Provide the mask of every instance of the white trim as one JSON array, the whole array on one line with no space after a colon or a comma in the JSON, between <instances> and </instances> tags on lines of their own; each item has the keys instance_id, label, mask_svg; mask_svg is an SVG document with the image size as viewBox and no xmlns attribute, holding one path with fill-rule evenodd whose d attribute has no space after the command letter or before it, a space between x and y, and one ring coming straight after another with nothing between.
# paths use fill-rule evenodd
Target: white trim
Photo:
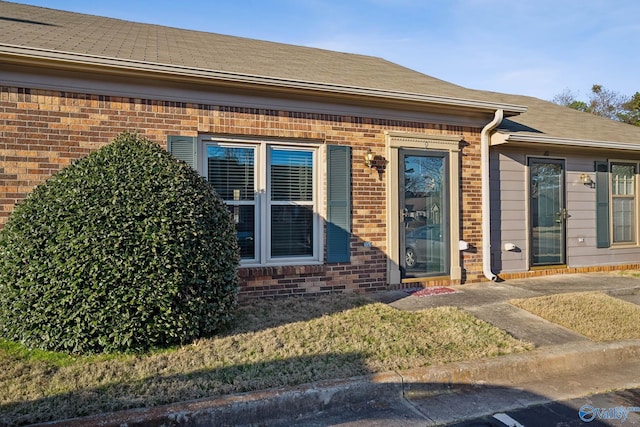
<instances>
[{"instance_id":1,"label":"white trim","mask_svg":"<svg viewBox=\"0 0 640 427\"><path fill-rule=\"evenodd\" d=\"M460 141L464 140L464 136L460 134L452 135L430 135L410 133L394 132L385 131L385 133L389 139L389 148L395 148L412 149L410 148L420 149L451 150L459 151Z\"/></svg>"},{"instance_id":2,"label":"white trim","mask_svg":"<svg viewBox=\"0 0 640 427\"><path fill-rule=\"evenodd\" d=\"M259 172L258 168L261 164L261 145L258 143L242 143L235 141L209 141L199 137L198 148L202 153L198 167L201 168L201 175L208 180L208 146L219 146L225 148L231 148L252 149L254 156L254 189L254 197L252 201L241 202L232 206L254 206L254 227L258 227L258 230L253 229L256 235L260 235L262 227L259 227L255 222L261 218L261 194L259 186ZM241 260L241 264L259 264L263 251L261 247L258 243L263 241L262 236L254 242L254 258Z\"/></svg>"},{"instance_id":3,"label":"white trim","mask_svg":"<svg viewBox=\"0 0 640 427\"><path fill-rule=\"evenodd\" d=\"M500 141L492 145L496 145L502 143L517 142L553 145L572 146L584 147L602 149L614 149L621 150L640 151L640 144L622 142L610 141L585 140L579 139L564 138L533 135L518 135L510 134L504 137L504 142Z\"/></svg>"},{"instance_id":4,"label":"white trim","mask_svg":"<svg viewBox=\"0 0 640 427\"><path fill-rule=\"evenodd\" d=\"M241 260L241 267L308 265L322 265L324 240L321 207L323 206L322 185L325 175L319 163L322 159L321 144L290 140L218 136L214 134L203 134L198 137L198 150L203 156L198 166L201 170L201 174L206 178L208 165L206 146L211 145L217 145L240 148L253 148L255 153L254 177L256 236L258 240L254 259ZM312 207L313 215L313 256L283 258L272 258L269 247L271 222L270 207L270 189L269 176L270 152L269 148L311 151L313 162L313 201L299 204Z\"/></svg>"},{"instance_id":5,"label":"white trim","mask_svg":"<svg viewBox=\"0 0 640 427\"><path fill-rule=\"evenodd\" d=\"M266 174L264 184L260 190L260 194L264 191L263 203L266 221L264 221L263 242L270 242L272 218L271 211L273 206L311 206L313 214L312 220L313 226L313 237L312 256L301 256L288 258L280 257L274 258L271 252L271 247L266 246L262 263L269 265L276 263L288 265L290 262L311 261L319 261L319 244L321 237L321 233L319 217L320 216L317 196L319 192L317 176L318 163L318 147L305 147L266 142L263 146L266 151L266 160L263 164ZM269 166L272 162L272 150L303 151L311 153L312 157L312 183L313 199L311 202L305 201L298 201L288 202L271 200L272 188L269 171Z\"/></svg>"},{"instance_id":6,"label":"white trim","mask_svg":"<svg viewBox=\"0 0 640 427\"><path fill-rule=\"evenodd\" d=\"M0 55L6 55L27 59L37 59L88 66L96 66L127 70L158 73L174 76L202 78L236 84L250 84L268 86L286 89L297 89L318 91L346 95L355 95L396 100L421 102L446 106L490 110L501 109L516 114L527 112L527 107L519 105L497 103L459 98L430 95L418 93L335 84L312 81L297 80L235 72L231 72L193 67L103 56L14 45L0 43Z\"/></svg>"},{"instance_id":7,"label":"white trim","mask_svg":"<svg viewBox=\"0 0 640 427\"><path fill-rule=\"evenodd\" d=\"M640 165L637 161L620 159L608 159L608 168L609 202L609 222L610 242L609 249L630 248L637 248L640 244L640 216L638 190L638 179L640 175ZM634 210L633 221L633 226L634 242L627 241L615 242L614 211L613 177L612 168L613 164L624 165L631 165L634 167L633 196L633 206ZM627 195L617 195L616 198L628 199L632 199Z\"/></svg>"},{"instance_id":8,"label":"white trim","mask_svg":"<svg viewBox=\"0 0 640 427\"><path fill-rule=\"evenodd\" d=\"M389 164L386 175L387 190L387 279L389 284L398 284L402 282L400 267L402 264L399 231L401 225L399 199L397 191L400 187L399 178L399 162L401 150L423 150L426 154L430 151L446 153L448 157L448 178L449 234L449 277L453 280L461 280L462 276L459 245L460 237L460 172L459 168L460 154L460 143L463 139L463 135L446 135L385 131L386 139L386 151ZM427 282L433 278L425 277L419 280Z\"/></svg>"}]
</instances>

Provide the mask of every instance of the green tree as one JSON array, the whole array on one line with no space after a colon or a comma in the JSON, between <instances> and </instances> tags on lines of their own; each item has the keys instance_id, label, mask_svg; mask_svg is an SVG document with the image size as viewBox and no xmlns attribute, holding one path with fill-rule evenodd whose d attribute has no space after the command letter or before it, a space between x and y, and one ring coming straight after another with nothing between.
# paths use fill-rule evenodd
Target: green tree
<instances>
[{"instance_id":1,"label":"green tree","mask_svg":"<svg viewBox=\"0 0 640 427\"><path fill-rule=\"evenodd\" d=\"M623 121L623 122L637 126L640 126L640 92L636 92L628 101L623 104L624 111L619 115L619 120Z\"/></svg>"},{"instance_id":2,"label":"green tree","mask_svg":"<svg viewBox=\"0 0 640 427\"><path fill-rule=\"evenodd\" d=\"M617 92L605 88L601 85L595 83L592 87L587 101L580 100L576 94L568 89L557 95L552 100L552 102L580 111L635 125L640 125L640 93L637 92L633 97L628 97Z\"/></svg>"}]
</instances>

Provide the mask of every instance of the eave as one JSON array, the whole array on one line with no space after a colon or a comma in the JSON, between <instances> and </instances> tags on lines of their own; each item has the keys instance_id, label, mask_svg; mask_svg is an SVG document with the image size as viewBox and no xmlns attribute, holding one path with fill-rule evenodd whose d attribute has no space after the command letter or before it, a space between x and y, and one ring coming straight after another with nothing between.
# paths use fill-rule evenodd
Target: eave
<instances>
[{"instance_id":1,"label":"eave","mask_svg":"<svg viewBox=\"0 0 640 427\"><path fill-rule=\"evenodd\" d=\"M390 104L423 105L433 106L446 110L472 112L484 114L500 110L504 111L505 116L514 116L526 111L527 107L519 105L498 103L417 93L307 81L191 67L101 56L4 44L0 44L0 60L16 64L39 66L48 66L64 69L109 72L121 75L149 75L154 77L179 81L202 81L228 88L247 89L255 88L293 94L316 93L324 96L365 100Z\"/></svg>"},{"instance_id":2,"label":"eave","mask_svg":"<svg viewBox=\"0 0 640 427\"><path fill-rule=\"evenodd\" d=\"M544 135L528 135L508 134L497 132L492 138L491 145L516 144L531 144L566 147L594 149L607 150L623 150L640 152L640 144L617 141L604 141L566 138L555 137Z\"/></svg>"}]
</instances>

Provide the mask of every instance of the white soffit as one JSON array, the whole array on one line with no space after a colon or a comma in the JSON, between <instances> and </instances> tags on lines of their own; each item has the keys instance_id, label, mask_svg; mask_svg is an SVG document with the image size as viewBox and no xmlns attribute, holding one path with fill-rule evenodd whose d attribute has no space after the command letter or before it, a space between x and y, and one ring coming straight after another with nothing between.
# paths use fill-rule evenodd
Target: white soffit
<instances>
[{"instance_id":1,"label":"white soffit","mask_svg":"<svg viewBox=\"0 0 640 427\"><path fill-rule=\"evenodd\" d=\"M554 137L543 135L525 135L509 134L507 135L498 133L493 135L492 140L492 145L507 144L511 142L516 143L531 143L548 145L589 148L636 151L640 152L640 144L624 142L610 141L603 141L565 138Z\"/></svg>"}]
</instances>

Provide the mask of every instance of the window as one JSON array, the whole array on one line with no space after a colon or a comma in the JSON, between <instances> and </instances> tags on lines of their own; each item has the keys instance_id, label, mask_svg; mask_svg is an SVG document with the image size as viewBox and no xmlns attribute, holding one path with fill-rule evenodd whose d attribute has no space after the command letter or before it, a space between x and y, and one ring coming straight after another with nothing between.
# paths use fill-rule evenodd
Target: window
<instances>
[{"instance_id":1,"label":"window","mask_svg":"<svg viewBox=\"0 0 640 427\"><path fill-rule=\"evenodd\" d=\"M243 264L276 264L319 261L320 238L318 234L319 224L317 188L317 147L272 144L264 142L252 143L242 143L230 141L204 141L205 176L228 206L236 222L238 240Z\"/></svg>"},{"instance_id":2,"label":"window","mask_svg":"<svg viewBox=\"0 0 640 427\"><path fill-rule=\"evenodd\" d=\"M613 243L636 243L636 197L635 192L636 164L615 163L611 163L611 170L610 175L611 181L610 185L611 189L611 213Z\"/></svg>"},{"instance_id":3,"label":"window","mask_svg":"<svg viewBox=\"0 0 640 427\"><path fill-rule=\"evenodd\" d=\"M309 264L323 261L323 245L326 240L326 263L350 262L351 246L351 148L344 145L326 145L326 175L318 167L318 154L323 144L275 143L246 139L238 140L224 139L211 136L194 136L170 135L167 139L167 149L176 157L198 171L212 183L229 208L235 219L243 266L274 264ZM323 205L318 188L326 176L326 236L320 234L322 221L318 209Z\"/></svg>"},{"instance_id":4,"label":"window","mask_svg":"<svg viewBox=\"0 0 640 427\"><path fill-rule=\"evenodd\" d=\"M269 196L269 211L271 231L271 257L313 256L314 236L313 152L270 147L269 178L270 187L267 192Z\"/></svg>"},{"instance_id":5,"label":"window","mask_svg":"<svg viewBox=\"0 0 640 427\"><path fill-rule=\"evenodd\" d=\"M255 179L255 147L248 148L216 145L207 145L207 178L214 186L219 196L225 201L233 215L236 225L238 241L240 248L241 259L256 260L256 254L256 194L257 190Z\"/></svg>"}]
</instances>

